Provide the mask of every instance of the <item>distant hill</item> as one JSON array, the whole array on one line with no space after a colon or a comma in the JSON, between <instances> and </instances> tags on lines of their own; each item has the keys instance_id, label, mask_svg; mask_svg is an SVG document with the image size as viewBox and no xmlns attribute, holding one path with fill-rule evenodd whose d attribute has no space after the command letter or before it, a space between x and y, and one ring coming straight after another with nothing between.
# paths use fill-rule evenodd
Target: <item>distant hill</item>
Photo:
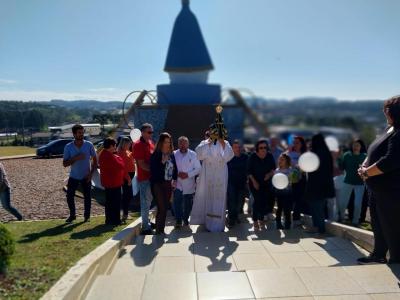
<instances>
[{"instance_id":1,"label":"distant hill","mask_svg":"<svg viewBox=\"0 0 400 300\"><path fill-rule=\"evenodd\" d=\"M374 128L380 128L385 125L385 119L382 110L382 100L340 100L330 97L304 97L291 100L256 97L245 98L251 108L255 111L270 125L313 126L334 126L353 129L355 131L362 131L365 127ZM84 123L93 121L98 122L98 115L115 115L121 112L123 101L69 100L55 99L50 101L33 102L11 101L0 101L0 132L9 129L19 129L22 125L21 118L23 113L26 127L42 129L51 126L61 125L69 123L80 122Z\"/></svg>"},{"instance_id":2,"label":"distant hill","mask_svg":"<svg viewBox=\"0 0 400 300\"><path fill-rule=\"evenodd\" d=\"M107 101L85 100L70 100L72 101L54 99L48 102L43 102L48 104L68 108L72 108L87 109L101 111L107 111L118 110L122 109L123 102L121 101Z\"/></svg>"}]
</instances>

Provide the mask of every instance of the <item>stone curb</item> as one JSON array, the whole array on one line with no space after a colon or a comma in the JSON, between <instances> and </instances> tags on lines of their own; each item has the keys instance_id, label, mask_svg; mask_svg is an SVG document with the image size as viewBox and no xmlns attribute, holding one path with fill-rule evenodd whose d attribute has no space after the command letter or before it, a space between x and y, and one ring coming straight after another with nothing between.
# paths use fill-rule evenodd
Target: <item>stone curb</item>
<instances>
[{"instance_id":1,"label":"stone curb","mask_svg":"<svg viewBox=\"0 0 400 300\"><path fill-rule=\"evenodd\" d=\"M85 298L97 276L107 274L118 257L119 251L121 249L132 240L132 238L140 233L141 221L140 217L122 230L81 259L58 280L51 288L41 299L44 300L77 300ZM151 211L151 216L154 215L154 211Z\"/></svg>"},{"instance_id":2,"label":"stone curb","mask_svg":"<svg viewBox=\"0 0 400 300\"><path fill-rule=\"evenodd\" d=\"M6 156L0 157L0 160L9 160L16 159L31 158L36 157L36 154L28 154L26 155L20 155L10 156Z\"/></svg>"},{"instance_id":3,"label":"stone curb","mask_svg":"<svg viewBox=\"0 0 400 300\"><path fill-rule=\"evenodd\" d=\"M374 246L374 239L373 232L336 222L327 220L325 222L327 232L339 237L349 240L355 243L366 250L372 253ZM303 215L303 219L307 225L312 225L312 218L308 215Z\"/></svg>"}]
</instances>

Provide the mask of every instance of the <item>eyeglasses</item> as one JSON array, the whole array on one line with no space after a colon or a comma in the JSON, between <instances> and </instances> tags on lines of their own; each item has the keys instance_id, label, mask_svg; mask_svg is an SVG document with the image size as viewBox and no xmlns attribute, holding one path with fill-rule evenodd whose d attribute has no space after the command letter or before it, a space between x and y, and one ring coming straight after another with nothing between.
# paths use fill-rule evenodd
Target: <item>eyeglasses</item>
<instances>
[{"instance_id":1,"label":"eyeglasses","mask_svg":"<svg viewBox=\"0 0 400 300\"><path fill-rule=\"evenodd\" d=\"M148 131L145 133L149 134L153 134L153 131Z\"/></svg>"},{"instance_id":2,"label":"eyeglasses","mask_svg":"<svg viewBox=\"0 0 400 300\"><path fill-rule=\"evenodd\" d=\"M262 150L266 150L268 148L266 147L260 147L257 149Z\"/></svg>"}]
</instances>

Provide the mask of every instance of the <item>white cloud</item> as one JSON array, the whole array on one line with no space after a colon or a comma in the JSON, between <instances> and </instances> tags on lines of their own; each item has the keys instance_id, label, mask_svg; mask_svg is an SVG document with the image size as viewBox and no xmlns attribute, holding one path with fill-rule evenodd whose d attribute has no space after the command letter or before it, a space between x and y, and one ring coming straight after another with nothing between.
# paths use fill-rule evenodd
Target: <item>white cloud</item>
<instances>
[{"instance_id":1,"label":"white cloud","mask_svg":"<svg viewBox=\"0 0 400 300\"><path fill-rule=\"evenodd\" d=\"M14 84L18 82L15 80L5 79L1 79L0 77L0 84Z\"/></svg>"},{"instance_id":2,"label":"white cloud","mask_svg":"<svg viewBox=\"0 0 400 300\"><path fill-rule=\"evenodd\" d=\"M53 99L74 100L113 100L117 100L123 101L129 92L129 91L118 90L112 91L111 90L105 91L90 91L86 90L85 92L62 92L47 90L36 90L32 91L24 90L0 90L0 100L11 100L34 101L48 101Z\"/></svg>"}]
</instances>

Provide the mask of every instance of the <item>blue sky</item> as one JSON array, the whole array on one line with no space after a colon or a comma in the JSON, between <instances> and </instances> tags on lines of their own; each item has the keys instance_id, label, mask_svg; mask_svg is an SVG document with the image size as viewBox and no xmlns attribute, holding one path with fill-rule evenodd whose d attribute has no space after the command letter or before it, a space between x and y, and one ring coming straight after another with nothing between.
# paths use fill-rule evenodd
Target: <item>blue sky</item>
<instances>
[{"instance_id":1,"label":"blue sky","mask_svg":"<svg viewBox=\"0 0 400 300\"><path fill-rule=\"evenodd\" d=\"M191 0L190 5L199 22L215 67L209 81L227 87L248 88L258 95L270 98L291 98L307 96L329 96L341 99L384 99L400 93L400 0ZM122 100L129 91L143 89L155 89L157 84L168 82L168 76L163 69L173 23L181 7L181 0L0 0L0 99L36 100L63 99L77 99Z\"/></svg>"}]
</instances>

